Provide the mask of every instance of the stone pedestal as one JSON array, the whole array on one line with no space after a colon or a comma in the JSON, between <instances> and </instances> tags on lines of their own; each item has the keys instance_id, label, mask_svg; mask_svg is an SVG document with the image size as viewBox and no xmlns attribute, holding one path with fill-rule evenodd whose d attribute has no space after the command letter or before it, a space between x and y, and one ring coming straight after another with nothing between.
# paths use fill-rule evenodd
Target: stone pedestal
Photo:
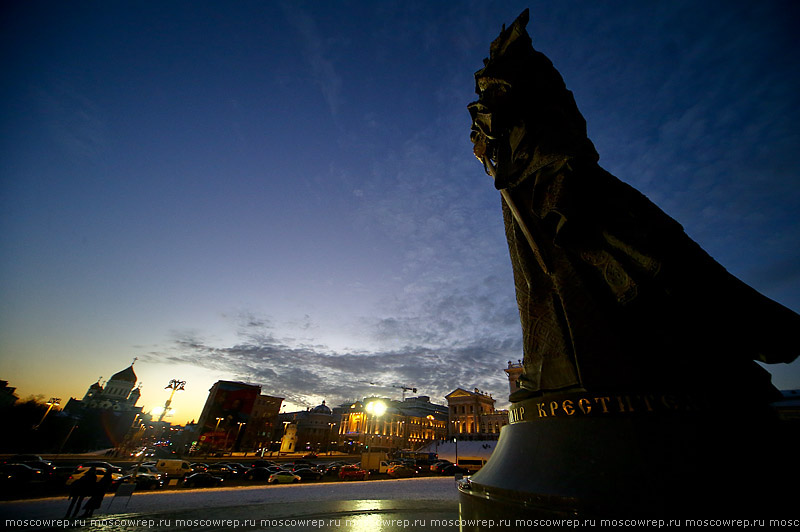
<instances>
[{"instance_id":1,"label":"stone pedestal","mask_svg":"<svg viewBox=\"0 0 800 532\"><path fill-rule=\"evenodd\" d=\"M787 513L796 492L788 482L797 481L797 461L777 419L770 411L750 407L746 401L720 397L713 400L700 400L681 394L589 394L583 393L529 399L511 406L511 424L503 428L496 448L489 462L477 473L459 483L463 519L520 519L565 518L594 519L609 518L710 519L735 518L774 518Z\"/></svg>"}]
</instances>

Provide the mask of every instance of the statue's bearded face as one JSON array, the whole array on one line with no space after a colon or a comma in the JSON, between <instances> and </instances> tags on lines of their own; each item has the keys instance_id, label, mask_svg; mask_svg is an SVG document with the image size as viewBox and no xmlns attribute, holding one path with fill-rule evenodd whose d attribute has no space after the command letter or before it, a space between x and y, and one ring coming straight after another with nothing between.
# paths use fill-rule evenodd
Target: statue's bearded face
<instances>
[{"instance_id":1,"label":"statue's bearded face","mask_svg":"<svg viewBox=\"0 0 800 532\"><path fill-rule=\"evenodd\" d=\"M491 114L485 106L479 101L471 103L469 108L472 118L472 122L470 135L470 139L474 146L473 152L477 159L485 164L484 160L487 158L491 159L493 150L490 146L491 133Z\"/></svg>"},{"instance_id":2,"label":"statue's bearded face","mask_svg":"<svg viewBox=\"0 0 800 532\"><path fill-rule=\"evenodd\" d=\"M473 152L483 165L486 172L493 178L497 189L513 188L528 176L535 169L556 161L577 156L597 160L597 153L586 135L586 124L562 78L545 56L536 52L530 55L509 56L498 62L491 62L476 74L476 89L479 99L468 106L472 121L470 138L474 145Z\"/></svg>"},{"instance_id":3,"label":"statue's bearded face","mask_svg":"<svg viewBox=\"0 0 800 532\"><path fill-rule=\"evenodd\" d=\"M508 145L509 122L506 118L507 113L505 112L509 98L508 92L509 86L505 83L489 78L479 78L478 82L479 94L479 100L470 104L468 108L472 119L470 138L474 145L473 152L482 163L489 174L496 178L495 170L504 146Z\"/></svg>"},{"instance_id":4,"label":"statue's bearded face","mask_svg":"<svg viewBox=\"0 0 800 532\"><path fill-rule=\"evenodd\" d=\"M477 78L479 100L468 105L472 120L470 139L474 144L473 153L484 166L485 172L494 178L496 188L500 189L505 188L518 179L529 160L526 124L520 118L519 105L515 105L512 87L507 81L487 76Z\"/></svg>"}]
</instances>

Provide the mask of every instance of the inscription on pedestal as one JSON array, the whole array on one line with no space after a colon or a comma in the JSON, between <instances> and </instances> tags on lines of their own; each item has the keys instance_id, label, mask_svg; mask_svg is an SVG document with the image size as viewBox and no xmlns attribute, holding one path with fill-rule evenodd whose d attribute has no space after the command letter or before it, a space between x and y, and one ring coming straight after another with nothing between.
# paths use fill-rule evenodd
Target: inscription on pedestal
<instances>
[{"instance_id":1,"label":"inscription on pedestal","mask_svg":"<svg viewBox=\"0 0 800 532\"><path fill-rule=\"evenodd\" d=\"M545 418L559 417L561 418L595 416L648 415L676 412L701 412L713 410L706 402L688 394L626 394L571 394L567 396L555 396L529 399L512 405L509 412L509 423L527 422Z\"/></svg>"}]
</instances>

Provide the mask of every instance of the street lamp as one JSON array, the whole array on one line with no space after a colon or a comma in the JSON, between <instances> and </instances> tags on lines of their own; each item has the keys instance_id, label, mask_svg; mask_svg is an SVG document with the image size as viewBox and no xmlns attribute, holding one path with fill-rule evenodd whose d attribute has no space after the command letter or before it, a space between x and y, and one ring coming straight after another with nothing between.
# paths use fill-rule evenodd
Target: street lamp
<instances>
[{"instance_id":1,"label":"street lamp","mask_svg":"<svg viewBox=\"0 0 800 532\"><path fill-rule=\"evenodd\" d=\"M237 432L237 445L240 446L241 444L239 440L240 435L242 428L242 426L246 424L246 422L237 422L238 427Z\"/></svg>"},{"instance_id":2,"label":"street lamp","mask_svg":"<svg viewBox=\"0 0 800 532\"><path fill-rule=\"evenodd\" d=\"M213 450L218 450L218 430L220 423L225 417L216 417L216 423L214 431L213 436L212 442L209 447Z\"/></svg>"},{"instance_id":3,"label":"street lamp","mask_svg":"<svg viewBox=\"0 0 800 532\"><path fill-rule=\"evenodd\" d=\"M284 444L284 442L286 438L286 433L288 425L288 424L292 423L289 421L284 421L282 422L284 427L283 435L281 439L279 450L278 452L280 457L281 452L283 452Z\"/></svg>"},{"instance_id":4,"label":"street lamp","mask_svg":"<svg viewBox=\"0 0 800 532\"><path fill-rule=\"evenodd\" d=\"M78 419L74 420L73 424L66 436L61 443L58 449L57 454L61 454L61 452L63 449L66 443L75 429L78 425Z\"/></svg>"},{"instance_id":5,"label":"street lamp","mask_svg":"<svg viewBox=\"0 0 800 532\"><path fill-rule=\"evenodd\" d=\"M164 410L160 413L159 417L158 422L162 422L171 404L175 392L179 391L183 391L186 383L186 381L176 380L178 379L173 379L169 381L169 383L164 389L171 389L171 393L164 406Z\"/></svg>"},{"instance_id":6,"label":"street lamp","mask_svg":"<svg viewBox=\"0 0 800 532\"><path fill-rule=\"evenodd\" d=\"M328 455L331 455L331 445L332 431L333 427L337 424L334 422L328 422L329 429L328 430Z\"/></svg>"},{"instance_id":7,"label":"street lamp","mask_svg":"<svg viewBox=\"0 0 800 532\"><path fill-rule=\"evenodd\" d=\"M42 418L38 424L33 427L34 430L37 430L43 422L49 413L53 406L60 406L60 398L51 397L46 403L48 407Z\"/></svg>"}]
</instances>

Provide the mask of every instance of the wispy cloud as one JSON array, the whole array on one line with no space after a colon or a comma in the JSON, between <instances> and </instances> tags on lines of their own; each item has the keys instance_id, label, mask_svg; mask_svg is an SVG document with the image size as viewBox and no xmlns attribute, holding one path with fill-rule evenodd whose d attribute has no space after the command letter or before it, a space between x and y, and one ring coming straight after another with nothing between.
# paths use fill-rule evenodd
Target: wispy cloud
<instances>
[{"instance_id":1,"label":"wispy cloud","mask_svg":"<svg viewBox=\"0 0 800 532\"><path fill-rule=\"evenodd\" d=\"M35 89L43 119L52 140L70 157L81 160L95 160L105 148L107 136L107 126L100 108L91 100L82 94L66 81Z\"/></svg>"},{"instance_id":2,"label":"wispy cloud","mask_svg":"<svg viewBox=\"0 0 800 532\"><path fill-rule=\"evenodd\" d=\"M723 10L710 5L685 4L685 8L671 5L637 5L629 16L612 16L585 37L591 42L603 42L603 47L559 50L553 60L564 76L587 120L590 136L597 146L603 167L641 191L684 226L688 234L726 267L743 275L757 253L780 270L800 244L795 224L785 222L794 219L800 199L797 177L796 153L800 138L797 129L799 84L787 59L796 44L785 41L786 32L778 31L786 14L771 4L735 3ZM589 9L576 16L590 17L601 14ZM758 243L760 250L744 250L747 243ZM627 35L628 39L609 39L607 35ZM640 20L652 21L643 31ZM636 48L626 44L638 38ZM555 36L556 45L563 37Z\"/></svg>"},{"instance_id":3,"label":"wispy cloud","mask_svg":"<svg viewBox=\"0 0 800 532\"><path fill-rule=\"evenodd\" d=\"M507 359L517 359L521 351L518 318L515 312L509 312L508 305L493 296L498 279L489 278L480 286L449 288L448 292L426 291L396 305L397 315L361 319L359 325L381 347L373 350L332 350L323 345L302 344L283 334L282 327L244 312L239 318L238 341L235 345L214 345L196 332L176 332L171 346L146 356L150 362L199 365L219 374L221 379L234 379L261 384L264 392L280 396L297 405L314 406L324 399L333 405L375 394L393 396L398 392L391 385L410 385L437 401L457 387L478 387L494 393L500 404L504 404L507 386L502 370ZM300 320L304 327L315 328L309 317Z\"/></svg>"},{"instance_id":4,"label":"wispy cloud","mask_svg":"<svg viewBox=\"0 0 800 532\"><path fill-rule=\"evenodd\" d=\"M435 348L407 347L395 350L370 353L342 353L309 348L296 348L279 342L243 343L227 347L207 346L197 339L176 340L175 348L181 353L159 357L149 355L150 362L187 363L201 365L219 372L222 378L235 379L261 384L263 392L279 396L296 405L314 406L324 399L330 404L337 404L375 394L394 396L393 384L406 384L418 388L420 394L430 395L436 401L441 401L445 395L457 387L477 386L492 391L502 401L506 385L502 379L502 363L494 363L487 355L487 346L478 345L455 348Z\"/></svg>"},{"instance_id":5,"label":"wispy cloud","mask_svg":"<svg viewBox=\"0 0 800 532\"><path fill-rule=\"evenodd\" d=\"M333 117L337 117L342 101L341 93L342 87L342 79L338 74L332 60L328 55L329 47L318 30L315 21L309 14L294 3L285 2L282 5L285 16L301 37L304 55L310 69L313 81L319 88Z\"/></svg>"}]
</instances>

